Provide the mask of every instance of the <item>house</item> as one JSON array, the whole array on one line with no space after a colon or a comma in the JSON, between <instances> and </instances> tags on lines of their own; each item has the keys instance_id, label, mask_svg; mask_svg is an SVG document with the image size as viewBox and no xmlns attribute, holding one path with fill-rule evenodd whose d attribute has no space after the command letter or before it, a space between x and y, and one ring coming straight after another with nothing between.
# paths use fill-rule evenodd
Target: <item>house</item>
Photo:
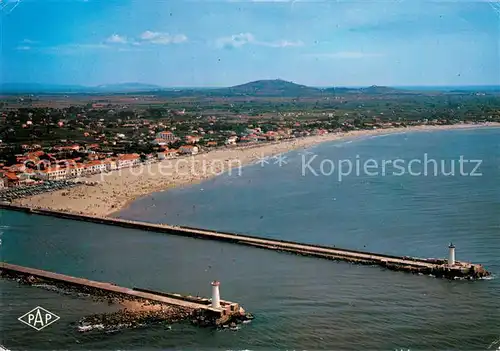
<instances>
[{"instance_id":1,"label":"house","mask_svg":"<svg viewBox=\"0 0 500 351\"><path fill-rule=\"evenodd\" d=\"M208 141L206 145L208 147L216 147L218 145L216 141Z\"/></svg>"},{"instance_id":2,"label":"house","mask_svg":"<svg viewBox=\"0 0 500 351\"><path fill-rule=\"evenodd\" d=\"M33 160L38 160L39 157L44 155L44 151L40 150L39 151L31 152L27 154L27 158Z\"/></svg>"},{"instance_id":3,"label":"house","mask_svg":"<svg viewBox=\"0 0 500 351\"><path fill-rule=\"evenodd\" d=\"M79 177L83 174L85 173L85 166L81 164L74 164L67 168L67 177Z\"/></svg>"},{"instance_id":4,"label":"house","mask_svg":"<svg viewBox=\"0 0 500 351\"><path fill-rule=\"evenodd\" d=\"M26 170L26 166L23 164L15 164L10 167L9 168L10 171L14 173L23 172Z\"/></svg>"},{"instance_id":5,"label":"house","mask_svg":"<svg viewBox=\"0 0 500 351\"><path fill-rule=\"evenodd\" d=\"M203 137L197 136L187 135L185 138L185 140L187 143L194 144L199 142L202 138Z\"/></svg>"},{"instance_id":6,"label":"house","mask_svg":"<svg viewBox=\"0 0 500 351\"><path fill-rule=\"evenodd\" d=\"M267 140L271 141L275 141L280 139L281 138L279 134L276 132L272 131L269 131L263 135L267 138Z\"/></svg>"},{"instance_id":7,"label":"house","mask_svg":"<svg viewBox=\"0 0 500 351\"><path fill-rule=\"evenodd\" d=\"M8 187L14 187L18 185L19 185L19 181L20 181L16 174L12 172L7 172L6 174L5 172L5 177L7 184Z\"/></svg>"},{"instance_id":8,"label":"house","mask_svg":"<svg viewBox=\"0 0 500 351\"><path fill-rule=\"evenodd\" d=\"M167 150L162 152L158 152L157 155L157 156L159 160L163 160L171 158L174 158L176 155L177 157L178 151L173 149L171 150Z\"/></svg>"},{"instance_id":9,"label":"house","mask_svg":"<svg viewBox=\"0 0 500 351\"><path fill-rule=\"evenodd\" d=\"M117 157L117 168L121 169L122 168L131 167L136 165L140 163L140 158L139 154L124 154Z\"/></svg>"},{"instance_id":10,"label":"house","mask_svg":"<svg viewBox=\"0 0 500 351\"><path fill-rule=\"evenodd\" d=\"M155 145L160 146L165 146L169 144L169 142L165 139L157 138L155 139L154 139L152 143Z\"/></svg>"},{"instance_id":11,"label":"house","mask_svg":"<svg viewBox=\"0 0 500 351\"><path fill-rule=\"evenodd\" d=\"M225 143L227 145L235 145L238 138L237 136L231 136L229 137L228 137Z\"/></svg>"},{"instance_id":12,"label":"house","mask_svg":"<svg viewBox=\"0 0 500 351\"><path fill-rule=\"evenodd\" d=\"M246 143L257 142L258 140L258 138L254 135L247 135L249 136L245 136L241 137L239 141L242 143Z\"/></svg>"},{"instance_id":13,"label":"house","mask_svg":"<svg viewBox=\"0 0 500 351\"><path fill-rule=\"evenodd\" d=\"M199 148L197 146L189 145L184 145L179 148L178 152L181 154L195 155L196 154L199 152Z\"/></svg>"},{"instance_id":14,"label":"house","mask_svg":"<svg viewBox=\"0 0 500 351\"><path fill-rule=\"evenodd\" d=\"M106 167L106 171L112 171L118 169L118 164L117 159L113 158L108 159L104 160L104 163Z\"/></svg>"},{"instance_id":15,"label":"house","mask_svg":"<svg viewBox=\"0 0 500 351\"><path fill-rule=\"evenodd\" d=\"M104 172L106 169L106 164L101 161L97 160L93 161L91 161L88 163L84 165L84 172L88 174L92 174Z\"/></svg>"},{"instance_id":16,"label":"house","mask_svg":"<svg viewBox=\"0 0 500 351\"><path fill-rule=\"evenodd\" d=\"M168 131L163 131L156 134L156 138L159 139L165 140L168 143L173 142L177 140L177 138L172 132Z\"/></svg>"},{"instance_id":17,"label":"house","mask_svg":"<svg viewBox=\"0 0 500 351\"><path fill-rule=\"evenodd\" d=\"M76 144L68 146L54 146L54 150L59 151L79 151L80 149L80 145Z\"/></svg>"},{"instance_id":18,"label":"house","mask_svg":"<svg viewBox=\"0 0 500 351\"><path fill-rule=\"evenodd\" d=\"M23 172L18 175L20 181L25 181L32 180L37 177L37 173L32 169L26 168Z\"/></svg>"},{"instance_id":19,"label":"house","mask_svg":"<svg viewBox=\"0 0 500 351\"><path fill-rule=\"evenodd\" d=\"M40 170L37 172L37 176L42 179L45 180L62 180L67 178L68 169L64 167L58 166L54 166L56 167L51 167L47 168L44 170Z\"/></svg>"}]
</instances>

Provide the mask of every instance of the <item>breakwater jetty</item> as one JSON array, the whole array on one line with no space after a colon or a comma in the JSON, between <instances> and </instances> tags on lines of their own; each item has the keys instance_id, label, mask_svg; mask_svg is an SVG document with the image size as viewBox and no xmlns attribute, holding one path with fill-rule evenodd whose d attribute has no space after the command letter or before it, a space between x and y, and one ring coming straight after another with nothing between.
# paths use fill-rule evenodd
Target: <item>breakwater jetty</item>
<instances>
[{"instance_id":1,"label":"breakwater jetty","mask_svg":"<svg viewBox=\"0 0 500 351\"><path fill-rule=\"evenodd\" d=\"M34 214L95 223L163 233L187 237L214 240L282 252L361 264L376 265L391 270L408 272L418 274L431 275L437 277L453 279L479 279L491 275L482 265L455 260L455 247L450 245L447 259L429 259L381 254L316 245L273 239L269 239L253 236L194 228L183 226L175 226L164 224L157 224L113 218L92 216L25 207L8 204L0 204L0 209L13 210Z\"/></svg>"},{"instance_id":2,"label":"breakwater jetty","mask_svg":"<svg viewBox=\"0 0 500 351\"><path fill-rule=\"evenodd\" d=\"M212 289L212 299L161 292L146 289L122 287L111 283L95 281L17 265L4 262L0 262L0 276L9 279L13 279L21 283L37 286L51 286L59 288L64 291L72 291L95 297L99 297L109 301L112 300L134 302L135 313L142 317L141 312L151 312L151 306L169 306L168 315L156 313L156 319L160 320L179 321L185 319L189 319L195 324L203 326L217 326L252 318L251 315L246 314L243 308L237 303L220 299L219 287L220 283L215 281L211 283ZM126 316L129 320L133 322L134 316ZM158 312L156 308L153 312ZM151 317L151 314L145 316Z\"/></svg>"}]
</instances>

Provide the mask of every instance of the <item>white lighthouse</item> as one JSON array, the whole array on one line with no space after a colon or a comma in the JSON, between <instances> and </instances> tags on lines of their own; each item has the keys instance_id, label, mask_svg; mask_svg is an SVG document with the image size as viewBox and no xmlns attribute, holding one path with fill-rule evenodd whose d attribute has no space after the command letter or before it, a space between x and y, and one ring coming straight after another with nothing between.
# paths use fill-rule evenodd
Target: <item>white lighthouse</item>
<instances>
[{"instance_id":1,"label":"white lighthouse","mask_svg":"<svg viewBox=\"0 0 500 351\"><path fill-rule=\"evenodd\" d=\"M455 265L455 246L451 243L450 242L449 249L449 254L448 261L448 265L452 266Z\"/></svg>"},{"instance_id":2,"label":"white lighthouse","mask_svg":"<svg viewBox=\"0 0 500 351\"><path fill-rule=\"evenodd\" d=\"M220 282L216 281L214 281L211 283L212 287L212 302L211 306L214 308L220 308L220 294L219 290Z\"/></svg>"}]
</instances>

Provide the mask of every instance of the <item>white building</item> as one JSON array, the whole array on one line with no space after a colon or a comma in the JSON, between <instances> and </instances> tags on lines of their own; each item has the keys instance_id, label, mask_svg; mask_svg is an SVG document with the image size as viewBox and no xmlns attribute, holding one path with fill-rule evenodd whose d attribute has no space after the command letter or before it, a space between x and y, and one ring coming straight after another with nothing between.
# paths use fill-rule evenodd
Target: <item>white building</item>
<instances>
[{"instance_id":1,"label":"white building","mask_svg":"<svg viewBox=\"0 0 500 351\"><path fill-rule=\"evenodd\" d=\"M176 141L177 139L175 135L172 132L168 131L163 131L156 134L156 136L157 139L162 139L166 141L167 143Z\"/></svg>"},{"instance_id":2,"label":"white building","mask_svg":"<svg viewBox=\"0 0 500 351\"><path fill-rule=\"evenodd\" d=\"M106 167L106 171L112 171L118 169L117 161L113 160L106 160L105 163Z\"/></svg>"},{"instance_id":3,"label":"white building","mask_svg":"<svg viewBox=\"0 0 500 351\"><path fill-rule=\"evenodd\" d=\"M165 150L167 151L159 152L157 153L157 157L159 160L163 160L176 157L178 153L177 150Z\"/></svg>"},{"instance_id":4,"label":"white building","mask_svg":"<svg viewBox=\"0 0 500 351\"><path fill-rule=\"evenodd\" d=\"M84 165L85 169L85 171L84 172L88 174L100 173L105 171L107 167L106 168L106 164L101 161L93 161L89 163Z\"/></svg>"},{"instance_id":5,"label":"white building","mask_svg":"<svg viewBox=\"0 0 500 351\"><path fill-rule=\"evenodd\" d=\"M185 154L194 155L198 153L199 152L199 148L197 146L189 145L184 145L180 147L178 151L181 154Z\"/></svg>"},{"instance_id":6,"label":"white building","mask_svg":"<svg viewBox=\"0 0 500 351\"><path fill-rule=\"evenodd\" d=\"M140 163L140 156L137 154L123 154L125 155L120 155L117 160L117 168L125 168L134 166Z\"/></svg>"},{"instance_id":7,"label":"white building","mask_svg":"<svg viewBox=\"0 0 500 351\"><path fill-rule=\"evenodd\" d=\"M235 145L238 138L237 136L230 136L226 141L225 143L228 145Z\"/></svg>"},{"instance_id":8,"label":"white building","mask_svg":"<svg viewBox=\"0 0 500 351\"><path fill-rule=\"evenodd\" d=\"M68 171L66 168L62 168L57 166L55 167L51 167L44 170L41 170L37 172L37 174L40 179L47 180L63 180L67 178L67 175Z\"/></svg>"},{"instance_id":9,"label":"white building","mask_svg":"<svg viewBox=\"0 0 500 351\"><path fill-rule=\"evenodd\" d=\"M157 139L154 139L152 143L155 145L160 146L165 146L169 144L169 142L167 140L159 138L155 138Z\"/></svg>"}]
</instances>

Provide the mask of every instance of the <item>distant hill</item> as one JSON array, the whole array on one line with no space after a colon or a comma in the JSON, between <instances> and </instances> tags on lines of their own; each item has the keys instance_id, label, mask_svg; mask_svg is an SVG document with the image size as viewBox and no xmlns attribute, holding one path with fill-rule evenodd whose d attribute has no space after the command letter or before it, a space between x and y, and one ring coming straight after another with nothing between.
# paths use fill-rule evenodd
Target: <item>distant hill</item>
<instances>
[{"instance_id":1,"label":"distant hill","mask_svg":"<svg viewBox=\"0 0 500 351\"><path fill-rule=\"evenodd\" d=\"M289 98L300 97L321 97L337 95L359 95L418 95L432 90L428 88L408 87L390 87L373 85L369 87L338 87L320 88L303 85L279 79L272 80L258 80L235 86L223 88L185 88L163 87L151 84L135 83L126 83L92 86L9 83L0 83L0 93L9 94L129 94L154 95L171 98L190 97L195 98L218 97L236 97L240 96L257 97L285 97ZM454 88L450 87L447 92L443 87L441 93L462 93L466 91L482 91L475 87ZM490 86L488 91L498 91L498 87Z\"/></svg>"},{"instance_id":2,"label":"distant hill","mask_svg":"<svg viewBox=\"0 0 500 351\"><path fill-rule=\"evenodd\" d=\"M261 96L278 97L282 96L286 97L305 96L313 96L320 95L323 91L320 89L306 86L283 80L278 79L274 80L259 80L227 88L223 88L212 90L212 93L227 95Z\"/></svg>"},{"instance_id":3,"label":"distant hill","mask_svg":"<svg viewBox=\"0 0 500 351\"><path fill-rule=\"evenodd\" d=\"M359 92L367 94L389 94L400 93L404 93L404 91L402 90L384 86L380 86L372 85L372 86L364 88L359 89Z\"/></svg>"}]
</instances>

